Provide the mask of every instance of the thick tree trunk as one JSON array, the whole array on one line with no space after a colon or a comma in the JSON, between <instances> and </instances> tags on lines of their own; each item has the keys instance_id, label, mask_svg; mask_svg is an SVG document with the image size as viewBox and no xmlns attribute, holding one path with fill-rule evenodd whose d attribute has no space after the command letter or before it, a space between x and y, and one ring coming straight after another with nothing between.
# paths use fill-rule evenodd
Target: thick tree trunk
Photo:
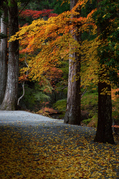
<instances>
[{"instance_id":1,"label":"thick tree trunk","mask_svg":"<svg viewBox=\"0 0 119 179\"><path fill-rule=\"evenodd\" d=\"M80 86L80 76L78 80L76 80L73 76L78 74L79 76L78 72L80 72L80 63L77 59L76 62L72 62L72 59L69 59L69 71L68 88L67 103L67 107L64 119L64 123L80 125L81 117L81 107L80 102L81 104ZM72 82L73 77L74 79ZM71 55L74 56L74 55L75 54ZM75 58L77 58L76 55Z\"/></svg>"},{"instance_id":2,"label":"thick tree trunk","mask_svg":"<svg viewBox=\"0 0 119 179\"><path fill-rule=\"evenodd\" d=\"M4 97L6 85L7 73L7 38L3 38L2 40L1 38L0 51L0 105L2 102ZM7 35L7 22L6 24L5 20L7 16L7 10L4 10L3 14L1 18L1 33L5 35Z\"/></svg>"},{"instance_id":3,"label":"thick tree trunk","mask_svg":"<svg viewBox=\"0 0 119 179\"><path fill-rule=\"evenodd\" d=\"M9 43L9 52L8 65L7 82L5 94L1 107L2 110L15 110L17 102L18 84L18 68L19 50L19 46L18 41L14 41ZM9 36L13 35L14 34L18 31L18 11L17 4L15 0L11 0L11 4L9 8Z\"/></svg>"},{"instance_id":4,"label":"thick tree trunk","mask_svg":"<svg viewBox=\"0 0 119 179\"><path fill-rule=\"evenodd\" d=\"M112 132L112 109L111 92L111 86L108 84L106 82L109 76L105 73L108 71L108 68L106 72L100 72L99 76L98 91L98 122L96 135L94 141L97 142L101 142L105 143L107 142L113 144L115 143L114 140ZM98 36L101 33L100 30L99 26L98 29ZM105 88L107 93L103 94L102 93L102 92ZM103 0L97 0L97 4L98 3ZM99 6L98 7L99 9Z\"/></svg>"},{"instance_id":5,"label":"thick tree trunk","mask_svg":"<svg viewBox=\"0 0 119 179\"><path fill-rule=\"evenodd\" d=\"M64 123L79 125L80 125L81 117L81 99L80 82L80 66L81 56L76 52L72 53L74 54L70 54L69 61L69 69L68 86L67 103L67 107L64 119ZM76 30L76 31L74 35L72 35L74 39L80 43L81 41L81 34L79 32L79 28L77 25ZM70 4L71 9L75 6L78 1L79 0L71 0L71 6ZM71 48L76 48L73 46L71 45Z\"/></svg>"},{"instance_id":6,"label":"thick tree trunk","mask_svg":"<svg viewBox=\"0 0 119 179\"><path fill-rule=\"evenodd\" d=\"M112 110L111 93L111 86L106 84L104 81L104 83L100 82L98 84L98 122L96 135L94 141L97 142L101 142L105 143L107 142L113 144L114 144L113 134L112 133ZM110 94L111 95L105 94L101 94L102 90L106 88L107 90Z\"/></svg>"}]
</instances>

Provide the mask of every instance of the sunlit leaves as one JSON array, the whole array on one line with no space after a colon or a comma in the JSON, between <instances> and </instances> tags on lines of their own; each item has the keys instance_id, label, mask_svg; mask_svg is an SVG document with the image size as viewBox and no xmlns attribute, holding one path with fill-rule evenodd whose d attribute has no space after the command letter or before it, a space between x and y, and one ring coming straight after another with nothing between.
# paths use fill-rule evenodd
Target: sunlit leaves
<instances>
[{"instance_id":1,"label":"sunlit leaves","mask_svg":"<svg viewBox=\"0 0 119 179\"><path fill-rule=\"evenodd\" d=\"M20 53L27 53L28 55L36 51L36 56L30 57L32 58L28 61L29 71L29 77L35 80L39 79L42 74L46 71L48 71L50 67L53 67L60 63L60 62L63 57L63 60L68 60L69 56L68 55L75 52L73 50L77 50L79 54L78 50L80 46L72 37L70 33L71 30L73 35L74 32L75 34L75 28L77 24L80 24L80 28L79 31L88 31L88 26L90 25L94 25L93 23L93 19L91 18L93 11L86 17L74 18L72 18L72 14L74 17L78 12L74 11L80 6L83 5L88 1L79 1L75 8L74 8L70 11L65 12L61 14L56 17L52 17L45 21L42 19L40 19L33 21L31 25L22 27L19 32L18 32L13 36L11 37L10 41L17 40L15 39L19 39L21 40L21 44L23 48ZM72 52L70 47L69 44L71 44L77 48L72 48Z\"/></svg>"}]
</instances>

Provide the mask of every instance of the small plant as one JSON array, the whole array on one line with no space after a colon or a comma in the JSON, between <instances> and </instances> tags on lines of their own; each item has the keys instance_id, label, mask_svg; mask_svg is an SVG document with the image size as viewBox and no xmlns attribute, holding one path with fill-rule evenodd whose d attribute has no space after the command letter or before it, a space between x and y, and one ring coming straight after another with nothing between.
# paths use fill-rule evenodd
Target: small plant
<instances>
[{"instance_id":1,"label":"small plant","mask_svg":"<svg viewBox=\"0 0 119 179\"><path fill-rule=\"evenodd\" d=\"M65 99L60 99L62 100L58 100L53 106L55 108L60 112L65 112L66 110L66 106L67 100Z\"/></svg>"},{"instance_id":2,"label":"small plant","mask_svg":"<svg viewBox=\"0 0 119 179\"><path fill-rule=\"evenodd\" d=\"M93 118L89 118L82 121L82 122L87 125L92 119Z\"/></svg>"},{"instance_id":3,"label":"small plant","mask_svg":"<svg viewBox=\"0 0 119 179\"><path fill-rule=\"evenodd\" d=\"M49 116L53 113L57 113L57 111L52 108L45 107L36 112L38 114L42 114L40 115L51 117Z\"/></svg>"}]
</instances>

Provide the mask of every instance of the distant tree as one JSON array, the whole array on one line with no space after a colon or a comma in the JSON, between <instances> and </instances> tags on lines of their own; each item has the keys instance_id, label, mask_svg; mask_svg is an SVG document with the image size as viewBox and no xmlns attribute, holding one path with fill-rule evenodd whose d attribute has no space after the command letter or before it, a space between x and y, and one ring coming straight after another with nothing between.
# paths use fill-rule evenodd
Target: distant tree
<instances>
[{"instance_id":1,"label":"distant tree","mask_svg":"<svg viewBox=\"0 0 119 179\"><path fill-rule=\"evenodd\" d=\"M8 65L7 77L6 88L4 98L0 108L2 110L14 110L16 108L17 102L18 84L18 69L19 51L19 44L17 40L13 42L10 42L9 44L9 48ZM15 34L18 30L18 10L17 1L15 0L10 0L8 6L8 15L9 33L9 37ZM6 5L7 7L7 4Z\"/></svg>"},{"instance_id":2,"label":"distant tree","mask_svg":"<svg viewBox=\"0 0 119 179\"><path fill-rule=\"evenodd\" d=\"M69 4L68 0L51 0L43 1L35 0L33 1L32 1L28 4L27 9L30 9L39 11L45 9L53 9L53 13L60 14L65 11L70 10L70 2Z\"/></svg>"},{"instance_id":3,"label":"distant tree","mask_svg":"<svg viewBox=\"0 0 119 179\"><path fill-rule=\"evenodd\" d=\"M7 8L3 7L2 9L1 24L1 32L2 36L1 38L0 53L0 104L2 103L4 96L6 86L7 68Z\"/></svg>"}]
</instances>

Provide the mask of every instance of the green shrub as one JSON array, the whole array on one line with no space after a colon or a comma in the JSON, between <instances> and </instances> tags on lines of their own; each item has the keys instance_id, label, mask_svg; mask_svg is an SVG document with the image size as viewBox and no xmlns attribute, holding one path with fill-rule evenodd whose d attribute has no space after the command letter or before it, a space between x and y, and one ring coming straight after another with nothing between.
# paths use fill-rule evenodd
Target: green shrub
<instances>
[{"instance_id":1,"label":"green shrub","mask_svg":"<svg viewBox=\"0 0 119 179\"><path fill-rule=\"evenodd\" d=\"M89 118L82 121L82 122L87 125L92 119L93 118Z\"/></svg>"},{"instance_id":2,"label":"green shrub","mask_svg":"<svg viewBox=\"0 0 119 179\"><path fill-rule=\"evenodd\" d=\"M67 99L60 99L62 100L58 100L55 104L54 102L53 107L59 111L60 112L64 113L66 111L66 107Z\"/></svg>"},{"instance_id":3,"label":"green shrub","mask_svg":"<svg viewBox=\"0 0 119 179\"><path fill-rule=\"evenodd\" d=\"M82 97L81 102L81 109L84 110L88 111L89 115L90 119L91 118L96 114L97 114L98 110L98 96L97 92L92 93L92 90L90 94L90 92L88 92Z\"/></svg>"}]
</instances>

